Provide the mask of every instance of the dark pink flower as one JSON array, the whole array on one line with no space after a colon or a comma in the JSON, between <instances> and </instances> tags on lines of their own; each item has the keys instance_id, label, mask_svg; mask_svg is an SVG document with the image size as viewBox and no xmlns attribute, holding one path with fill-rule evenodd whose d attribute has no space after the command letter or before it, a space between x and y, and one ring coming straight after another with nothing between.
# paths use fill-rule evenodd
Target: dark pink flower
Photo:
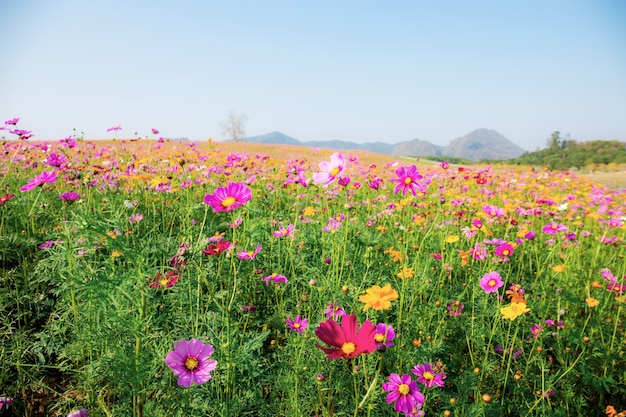
<instances>
[{"instance_id":1,"label":"dark pink flower","mask_svg":"<svg viewBox=\"0 0 626 417\"><path fill-rule=\"evenodd\" d=\"M413 373L418 377L417 381L423 384L428 388L436 386L439 387L443 387L444 385L445 374L436 367L438 366L434 366L429 363L425 363L416 365L411 371Z\"/></svg>"},{"instance_id":2,"label":"dark pink flower","mask_svg":"<svg viewBox=\"0 0 626 417\"><path fill-rule=\"evenodd\" d=\"M375 326L367 319L359 329L356 315L346 315L342 316L342 325L331 319L320 323L318 327L315 331L315 335L323 342L332 347L323 347L318 344L314 345L326 353L328 359L351 358L355 357L363 353L370 353L377 349L376 343L374 337L376 330Z\"/></svg>"},{"instance_id":3,"label":"dark pink flower","mask_svg":"<svg viewBox=\"0 0 626 417\"><path fill-rule=\"evenodd\" d=\"M20 188L20 191L24 192L32 190L39 186L41 186L46 183L52 183L57 181L57 177L56 172L52 171L53 172L48 172L44 171L39 175L32 178L28 180L28 183Z\"/></svg>"},{"instance_id":4,"label":"dark pink flower","mask_svg":"<svg viewBox=\"0 0 626 417\"><path fill-rule=\"evenodd\" d=\"M230 183L225 187L221 187L216 189L213 194L206 194L204 197L204 202L212 207L214 212L225 212L233 210L241 206L252 199L252 195L251 191L245 183Z\"/></svg>"},{"instance_id":5,"label":"dark pink flower","mask_svg":"<svg viewBox=\"0 0 626 417\"><path fill-rule=\"evenodd\" d=\"M174 344L174 349L168 353L164 362L169 366L178 378L177 385L188 387L194 383L199 385L204 383L212 378L211 371L215 370L217 365L217 361L208 359L214 353L214 349L210 344L206 344L199 340L193 339L188 341L183 339Z\"/></svg>"},{"instance_id":6,"label":"dark pink flower","mask_svg":"<svg viewBox=\"0 0 626 417\"><path fill-rule=\"evenodd\" d=\"M244 260L254 260L257 254L262 250L262 246L260 244L252 251L241 251L237 253L238 258Z\"/></svg>"},{"instance_id":7,"label":"dark pink flower","mask_svg":"<svg viewBox=\"0 0 626 417\"><path fill-rule=\"evenodd\" d=\"M293 331L297 331L301 334L304 335L305 331L309 326L308 325L308 321L306 318L302 318L299 314L295 319L287 318L286 321L287 327L288 329Z\"/></svg>"},{"instance_id":8,"label":"dark pink flower","mask_svg":"<svg viewBox=\"0 0 626 417\"><path fill-rule=\"evenodd\" d=\"M394 410L399 413L405 413L405 415L413 414L417 410L421 409L425 401L424 395L420 392L416 382L411 379L410 375L406 374L400 375L393 373L389 377L389 381L382 384L383 391L391 392L386 397L387 404L394 403Z\"/></svg>"},{"instance_id":9,"label":"dark pink flower","mask_svg":"<svg viewBox=\"0 0 626 417\"><path fill-rule=\"evenodd\" d=\"M424 178L418 171L416 165L412 165L408 167L401 167L396 170L396 174L398 178L389 180L392 182L396 182L398 183L393 190L395 194L402 192L403 197L409 190L415 197L418 191L423 193L426 189L426 185L418 181Z\"/></svg>"}]
</instances>

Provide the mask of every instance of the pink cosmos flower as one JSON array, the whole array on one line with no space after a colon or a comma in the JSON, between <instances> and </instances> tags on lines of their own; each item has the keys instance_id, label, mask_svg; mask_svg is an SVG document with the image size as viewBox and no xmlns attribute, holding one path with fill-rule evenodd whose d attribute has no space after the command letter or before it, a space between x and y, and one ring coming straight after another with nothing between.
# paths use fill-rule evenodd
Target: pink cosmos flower
<instances>
[{"instance_id":1,"label":"pink cosmos flower","mask_svg":"<svg viewBox=\"0 0 626 417\"><path fill-rule=\"evenodd\" d=\"M393 327L384 323L377 323L376 330L374 336L374 340L376 341L378 350L380 351L395 345L391 342L395 337L395 331Z\"/></svg>"},{"instance_id":2,"label":"pink cosmos flower","mask_svg":"<svg viewBox=\"0 0 626 417\"><path fill-rule=\"evenodd\" d=\"M0 205L2 205L7 202L14 198L14 194L6 194L1 196L0 197Z\"/></svg>"},{"instance_id":3,"label":"pink cosmos flower","mask_svg":"<svg viewBox=\"0 0 626 417\"><path fill-rule=\"evenodd\" d=\"M416 365L411 371L413 373L418 377L417 381L423 384L428 388L436 386L437 387L443 387L444 385L443 381L446 377L443 371L439 372L440 371L437 367L432 365L429 363L425 363Z\"/></svg>"},{"instance_id":4,"label":"pink cosmos flower","mask_svg":"<svg viewBox=\"0 0 626 417\"><path fill-rule=\"evenodd\" d=\"M502 278L499 273L494 271L494 272L487 273L481 278L480 283L481 288L487 293L491 293L495 292L504 285Z\"/></svg>"},{"instance_id":5,"label":"pink cosmos flower","mask_svg":"<svg viewBox=\"0 0 626 417\"><path fill-rule=\"evenodd\" d=\"M488 216L493 217L500 217L505 215L505 213L504 209L493 205L489 205L485 204L483 207L483 212L485 212Z\"/></svg>"},{"instance_id":6,"label":"pink cosmos flower","mask_svg":"<svg viewBox=\"0 0 626 417\"><path fill-rule=\"evenodd\" d=\"M367 319L359 329L356 315L349 315L347 314L342 316L342 322L341 326L335 321L331 319L320 323L318 327L315 331L315 335L323 342L332 347L323 347L318 344L314 345L327 354L327 359L352 358L364 353L372 353L377 347L374 337L376 329L374 325Z\"/></svg>"},{"instance_id":7,"label":"pink cosmos flower","mask_svg":"<svg viewBox=\"0 0 626 417\"><path fill-rule=\"evenodd\" d=\"M330 302L327 307L323 312L327 317L329 319L337 319L342 316L346 314L345 310L338 305L338 304L334 302Z\"/></svg>"},{"instance_id":8,"label":"pink cosmos flower","mask_svg":"<svg viewBox=\"0 0 626 417\"><path fill-rule=\"evenodd\" d=\"M87 409L83 408L82 409L76 410L69 413L68 413L66 417L88 417L88 413Z\"/></svg>"},{"instance_id":9,"label":"pink cosmos flower","mask_svg":"<svg viewBox=\"0 0 626 417\"><path fill-rule=\"evenodd\" d=\"M60 200L71 202L75 201L81 197L79 193L75 192L66 192L64 193L63 193L58 196Z\"/></svg>"},{"instance_id":10,"label":"pink cosmos flower","mask_svg":"<svg viewBox=\"0 0 626 417\"><path fill-rule=\"evenodd\" d=\"M173 287L177 283L181 276L176 270L169 270L166 274L158 273L153 277L151 279L148 283L149 288L163 289Z\"/></svg>"},{"instance_id":11,"label":"pink cosmos flower","mask_svg":"<svg viewBox=\"0 0 626 417\"><path fill-rule=\"evenodd\" d=\"M408 167L401 167L396 170L396 174L398 178L389 180L392 182L396 182L398 183L394 188L395 195L401 191L403 196L409 191L415 196L417 195L417 191L424 193L427 187L418 181L424 178L417 170L417 168L414 164Z\"/></svg>"},{"instance_id":12,"label":"pink cosmos flower","mask_svg":"<svg viewBox=\"0 0 626 417\"><path fill-rule=\"evenodd\" d=\"M303 335L305 334L305 329L309 328L308 324L308 320L306 318L302 318L299 314L295 319L287 318L286 321L287 327L289 330L296 331Z\"/></svg>"},{"instance_id":13,"label":"pink cosmos flower","mask_svg":"<svg viewBox=\"0 0 626 417\"><path fill-rule=\"evenodd\" d=\"M238 258L242 260L254 260L257 254L261 251L262 247L259 243L255 250L251 251L241 251L237 253Z\"/></svg>"},{"instance_id":14,"label":"pink cosmos flower","mask_svg":"<svg viewBox=\"0 0 626 417\"><path fill-rule=\"evenodd\" d=\"M332 183L345 169L345 161L342 155L338 153L333 153L330 158L330 162L326 161L322 161L318 165L321 171L313 173L313 180L314 184L321 184L325 187Z\"/></svg>"},{"instance_id":15,"label":"pink cosmos flower","mask_svg":"<svg viewBox=\"0 0 626 417\"><path fill-rule=\"evenodd\" d=\"M231 211L241 206L252 199L252 195L251 191L245 183L230 183L225 187L221 187L216 189L213 194L206 194L204 197L204 202L212 207L214 212L224 212Z\"/></svg>"},{"instance_id":16,"label":"pink cosmos flower","mask_svg":"<svg viewBox=\"0 0 626 417\"><path fill-rule=\"evenodd\" d=\"M293 238L298 230L296 229L295 228L293 224L289 224L286 229L281 225L277 231L272 232L273 237L288 237Z\"/></svg>"},{"instance_id":17,"label":"pink cosmos flower","mask_svg":"<svg viewBox=\"0 0 626 417\"><path fill-rule=\"evenodd\" d=\"M496 255L501 258L506 259L513 255L514 251L514 250L513 246L507 243L505 243L496 247L495 252Z\"/></svg>"},{"instance_id":18,"label":"pink cosmos flower","mask_svg":"<svg viewBox=\"0 0 626 417\"><path fill-rule=\"evenodd\" d=\"M213 244L209 244L206 249L202 250L203 254L207 255L212 256L218 255L228 250L232 249L233 246L231 242L225 240L221 240Z\"/></svg>"},{"instance_id":19,"label":"pink cosmos flower","mask_svg":"<svg viewBox=\"0 0 626 417\"><path fill-rule=\"evenodd\" d=\"M560 232L567 232L569 229L569 227L565 225L554 222L550 222L550 224L543 227L542 230L545 234L556 234Z\"/></svg>"},{"instance_id":20,"label":"pink cosmos flower","mask_svg":"<svg viewBox=\"0 0 626 417\"><path fill-rule=\"evenodd\" d=\"M122 129L121 125L116 125L118 126L113 126L107 129L107 132L116 131L122 130Z\"/></svg>"},{"instance_id":21,"label":"pink cosmos flower","mask_svg":"<svg viewBox=\"0 0 626 417\"><path fill-rule=\"evenodd\" d=\"M159 134L159 131L157 129L153 128L151 128L151 130L152 134L157 135Z\"/></svg>"},{"instance_id":22,"label":"pink cosmos flower","mask_svg":"<svg viewBox=\"0 0 626 417\"><path fill-rule=\"evenodd\" d=\"M19 122L20 118L19 117L15 117L17 118L10 119L4 122L5 125L15 125Z\"/></svg>"},{"instance_id":23,"label":"pink cosmos flower","mask_svg":"<svg viewBox=\"0 0 626 417\"><path fill-rule=\"evenodd\" d=\"M285 276L277 274L278 273L274 273L261 279L266 282L266 286L268 286L270 281L273 281L274 284L283 283L288 283L288 279Z\"/></svg>"},{"instance_id":24,"label":"pink cosmos flower","mask_svg":"<svg viewBox=\"0 0 626 417\"><path fill-rule=\"evenodd\" d=\"M214 353L214 349L210 344L206 344L199 340L193 339L188 341L183 339L175 342L174 349L168 353L164 362L169 366L178 378L177 384L180 386L190 387L192 383L200 385L206 382L212 378L211 371L215 370L218 362L214 360L209 360L210 356Z\"/></svg>"},{"instance_id":25,"label":"pink cosmos flower","mask_svg":"<svg viewBox=\"0 0 626 417\"><path fill-rule=\"evenodd\" d=\"M484 244L480 243L476 243L475 247L470 249L470 254L472 255L474 259L480 261L484 261L487 257L487 250Z\"/></svg>"},{"instance_id":26,"label":"pink cosmos flower","mask_svg":"<svg viewBox=\"0 0 626 417\"><path fill-rule=\"evenodd\" d=\"M28 183L20 188L20 191L24 192L32 190L39 186L41 186L47 183L53 183L57 181L57 177L56 172L52 171L53 172L48 172L44 171L39 175L32 178L28 180Z\"/></svg>"},{"instance_id":27,"label":"pink cosmos flower","mask_svg":"<svg viewBox=\"0 0 626 417\"><path fill-rule=\"evenodd\" d=\"M424 395L420 392L416 382L411 379L410 375L406 374L400 375L393 373L389 377L389 381L382 384L383 391L391 392L386 397L387 404L394 403L394 410L399 413L411 414L417 410L421 409L425 401Z\"/></svg>"}]
</instances>

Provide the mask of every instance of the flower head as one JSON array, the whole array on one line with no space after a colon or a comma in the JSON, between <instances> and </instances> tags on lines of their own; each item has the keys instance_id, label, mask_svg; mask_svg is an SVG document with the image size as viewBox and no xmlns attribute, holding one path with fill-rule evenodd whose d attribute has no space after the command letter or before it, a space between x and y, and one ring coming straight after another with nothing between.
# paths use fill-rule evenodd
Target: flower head
<instances>
[{"instance_id":1,"label":"flower head","mask_svg":"<svg viewBox=\"0 0 626 417\"><path fill-rule=\"evenodd\" d=\"M73 411L73 412L68 413L66 417L88 417L88 411L84 408L82 409Z\"/></svg>"},{"instance_id":2,"label":"flower head","mask_svg":"<svg viewBox=\"0 0 626 417\"><path fill-rule=\"evenodd\" d=\"M507 319L512 320L516 319L517 317L526 313L530 311L530 310L525 303L518 303L512 302L507 306L500 309L501 314L503 315L503 319Z\"/></svg>"},{"instance_id":3,"label":"flower head","mask_svg":"<svg viewBox=\"0 0 626 417\"><path fill-rule=\"evenodd\" d=\"M374 337L376 330L375 326L367 319L359 329L356 315L350 315L346 314L342 316L342 322L341 326L335 321L331 319L320 323L318 327L315 331L315 335L323 342L330 346L329 348L321 346L317 344L315 346L319 348L327 354L328 359L349 358L355 357L362 353L372 353L377 347Z\"/></svg>"},{"instance_id":4,"label":"flower head","mask_svg":"<svg viewBox=\"0 0 626 417\"><path fill-rule=\"evenodd\" d=\"M147 285L151 288L166 288L173 287L177 283L180 278L180 274L175 270L171 270L164 274L162 273L158 273L153 277L152 277Z\"/></svg>"},{"instance_id":5,"label":"flower head","mask_svg":"<svg viewBox=\"0 0 626 417\"><path fill-rule=\"evenodd\" d=\"M278 273L274 273L261 279L266 282L266 286L268 286L270 281L271 281L275 284L282 283L288 283L288 279L285 276L277 274Z\"/></svg>"},{"instance_id":6,"label":"flower head","mask_svg":"<svg viewBox=\"0 0 626 417\"><path fill-rule=\"evenodd\" d=\"M300 334L304 335L305 331L309 326L308 325L308 320L305 318L303 318L299 315L294 318L296 319L288 318L286 320L287 328L290 330L299 332Z\"/></svg>"},{"instance_id":7,"label":"flower head","mask_svg":"<svg viewBox=\"0 0 626 417\"><path fill-rule=\"evenodd\" d=\"M495 292L504 285L502 278L499 273L494 271L494 272L487 273L481 278L480 283L481 288L487 293L491 293Z\"/></svg>"},{"instance_id":8,"label":"flower head","mask_svg":"<svg viewBox=\"0 0 626 417\"><path fill-rule=\"evenodd\" d=\"M398 183L393 190L395 194L402 192L403 197L408 190L415 196L417 195L417 191L424 193L427 187L422 183L418 182L420 180L424 177L417 171L417 167L414 165L407 167L401 167L396 170L396 174L398 178L389 180L392 182L396 182Z\"/></svg>"},{"instance_id":9,"label":"flower head","mask_svg":"<svg viewBox=\"0 0 626 417\"><path fill-rule=\"evenodd\" d=\"M281 225L277 231L272 232L273 236L278 238L283 237L288 237L293 238L298 230L294 228L294 224L289 224L286 228Z\"/></svg>"},{"instance_id":10,"label":"flower head","mask_svg":"<svg viewBox=\"0 0 626 417\"><path fill-rule=\"evenodd\" d=\"M27 184L21 187L19 190L23 192L30 191L36 188L36 187L44 185L46 183L53 183L57 181L57 177L56 172L52 171L53 172L48 172L44 171L39 175L32 178L28 180Z\"/></svg>"},{"instance_id":11,"label":"flower head","mask_svg":"<svg viewBox=\"0 0 626 417\"><path fill-rule=\"evenodd\" d=\"M417 365L410 371L418 377L417 381L423 384L428 388L436 386L437 387L443 387L444 385L443 379L447 378L442 370L441 370L435 365L427 363Z\"/></svg>"},{"instance_id":12,"label":"flower head","mask_svg":"<svg viewBox=\"0 0 626 417\"><path fill-rule=\"evenodd\" d=\"M262 245L259 244L254 250L250 251L241 251L237 253L238 258L244 260L254 260L256 256L262 249Z\"/></svg>"},{"instance_id":13,"label":"flower head","mask_svg":"<svg viewBox=\"0 0 626 417\"><path fill-rule=\"evenodd\" d=\"M169 366L178 378L178 385L188 387L193 383L200 385L210 380L212 376L210 372L216 369L217 361L208 359L214 352L213 348L210 344L206 344L199 340L193 339L188 341L183 339L175 342L174 349L168 353L164 363Z\"/></svg>"},{"instance_id":14,"label":"flower head","mask_svg":"<svg viewBox=\"0 0 626 417\"><path fill-rule=\"evenodd\" d=\"M0 196L0 206L14 198L14 194L6 194L2 196Z\"/></svg>"},{"instance_id":15,"label":"flower head","mask_svg":"<svg viewBox=\"0 0 626 417\"><path fill-rule=\"evenodd\" d=\"M378 323L376 326L376 330L374 336L376 342L380 351L381 345L386 349L395 345L391 342L395 337L395 331L393 327L384 323Z\"/></svg>"},{"instance_id":16,"label":"flower head","mask_svg":"<svg viewBox=\"0 0 626 417\"><path fill-rule=\"evenodd\" d=\"M382 390L390 393L386 396L386 403L389 404L394 403L394 410L399 413L412 414L417 408L417 410L421 409L425 401L424 395L420 392L416 382L411 379L410 375L406 374L400 375L393 373L389 377L389 381L382 384Z\"/></svg>"},{"instance_id":17,"label":"flower head","mask_svg":"<svg viewBox=\"0 0 626 417\"><path fill-rule=\"evenodd\" d=\"M251 191L245 183L242 182L238 183L230 183L225 187L220 187L215 190L213 194L206 194L204 197L204 202L212 207L214 212L224 212L231 211L241 206L252 199L252 195Z\"/></svg>"},{"instance_id":18,"label":"flower head","mask_svg":"<svg viewBox=\"0 0 626 417\"><path fill-rule=\"evenodd\" d=\"M322 161L318 165L321 171L313 174L313 180L314 184L321 184L325 187L332 183L345 169L345 163L344 159L342 155L338 153L333 153L330 158L330 162L326 161Z\"/></svg>"},{"instance_id":19,"label":"flower head","mask_svg":"<svg viewBox=\"0 0 626 417\"><path fill-rule=\"evenodd\" d=\"M61 194L60 193L59 198L60 200L65 201L71 202L75 201L81 197L79 193L75 192L65 192Z\"/></svg>"},{"instance_id":20,"label":"flower head","mask_svg":"<svg viewBox=\"0 0 626 417\"><path fill-rule=\"evenodd\" d=\"M3 406L7 405L7 406L11 404L12 402L12 398L10 397L0 397L0 411L3 407Z\"/></svg>"},{"instance_id":21,"label":"flower head","mask_svg":"<svg viewBox=\"0 0 626 417\"><path fill-rule=\"evenodd\" d=\"M209 244L206 249L202 250L203 254L207 255L212 256L218 255L228 250L232 249L233 246L231 242L225 240L221 240L213 244Z\"/></svg>"},{"instance_id":22,"label":"flower head","mask_svg":"<svg viewBox=\"0 0 626 417\"><path fill-rule=\"evenodd\" d=\"M374 284L371 288L367 289L365 293L359 297L359 300L364 303L363 312L371 308L378 311L388 309L391 305L391 301L397 300L399 296L396 290L392 289L391 284L387 284L382 287Z\"/></svg>"}]
</instances>

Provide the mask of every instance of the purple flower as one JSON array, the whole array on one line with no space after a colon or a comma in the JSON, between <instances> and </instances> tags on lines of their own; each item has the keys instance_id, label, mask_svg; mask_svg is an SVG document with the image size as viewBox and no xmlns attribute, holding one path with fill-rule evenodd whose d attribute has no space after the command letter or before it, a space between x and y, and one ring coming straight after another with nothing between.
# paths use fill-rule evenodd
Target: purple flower
<instances>
[{"instance_id":1,"label":"purple flower","mask_svg":"<svg viewBox=\"0 0 626 417\"><path fill-rule=\"evenodd\" d=\"M88 412L84 407L83 409L77 410L74 411L69 413L66 417L88 417Z\"/></svg>"},{"instance_id":2,"label":"purple flower","mask_svg":"<svg viewBox=\"0 0 626 417\"><path fill-rule=\"evenodd\" d=\"M481 288L487 293L491 293L495 292L504 285L502 278L499 273L494 271L494 272L487 273L481 278L480 283Z\"/></svg>"},{"instance_id":3,"label":"purple flower","mask_svg":"<svg viewBox=\"0 0 626 417\"><path fill-rule=\"evenodd\" d=\"M19 117L15 117L17 118L10 119L4 122L5 125L15 125L19 122L20 118Z\"/></svg>"},{"instance_id":4,"label":"purple flower","mask_svg":"<svg viewBox=\"0 0 626 417\"><path fill-rule=\"evenodd\" d=\"M338 305L338 304L334 302L330 302L327 308L323 312L327 317L329 319L336 319L346 314L345 310Z\"/></svg>"},{"instance_id":5,"label":"purple flower","mask_svg":"<svg viewBox=\"0 0 626 417\"><path fill-rule=\"evenodd\" d=\"M121 125L116 125L118 126L113 126L107 129L107 132L113 131L117 131L122 130L122 129Z\"/></svg>"},{"instance_id":6,"label":"purple flower","mask_svg":"<svg viewBox=\"0 0 626 417\"><path fill-rule=\"evenodd\" d=\"M216 189L213 194L206 194L204 197L204 202L212 207L214 212L225 212L233 210L241 206L252 199L252 195L251 191L245 183L230 183L225 187L221 187Z\"/></svg>"},{"instance_id":7,"label":"purple flower","mask_svg":"<svg viewBox=\"0 0 626 417\"><path fill-rule=\"evenodd\" d=\"M272 232L272 236L280 238L281 237L288 237L293 238L298 230L294 228L294 224L289 224L286 229L281 225L277 231Z\"/></svg>"},{"instance_id":8,"label":"purple flower","mask_svg":"<svg viewBox=\"0 0 626 417\"><path fill-rule=\"evenodd\" d=\"M217 365L217 361L208 359L214 353L214 349L210 344L206 344L199 340L193 339L188 341L183 339L175 342L174 349L168 353L164 363L169 366L178 378L177 384L180 386L190 387L192 383L200 385L211 379L211 371L215 370Z\"/></svg>"},{"instance_id":9,"label":"purple flower","mask_svg":"<svg viewBox=\"0 0 626 417\"><path fill-rule=\"evenodd\" d=\"M255 250L251 251L241 251L237 253L238 258L242 260L254 260L257 254L261 251L262 247L259 243Z\"/></svg>"},{"instance_id":10,"label":"purple flower","mask_svg":"<svg viewBox=\"0 0 626 417\"><path fill-rule=\"evenodd\" d=\"M383 391L391 392L386 397L387 404L394 403L394 410L399 413L401 412L407 414L413 413L417 408L417 410L421 409L425 401L424 395L420 392L416 382L411 380L410 375L406 374L400 375L393 373L389 377L389 381L382 384Z\"/></svg>"},{"instance_id":11,"label":"purple flower","mask_svg":"<svg viewBox=\"0 0 626 417\"><path fill-rule=\"evenodd\" d=\"M66 192L64 193L63 193L58 196L60 200L71 202L75 201L81 197L79 193L75 192Z\"/></svg>"},{"instance_id":12,"label":"purple flower","mask_svg":"<svg viewBox=\"0 0 626 417\"><path fill-rule=\"evenodd\" d=\"M57 177L56 172L52 171L53 172L48 172L44 171L39 175L32 178L28 180L28 183L20 188L20 191L24 192L32 190L39 186L41 186L46 183L53 183L57 181Z\"/></svg>"},{"instance_id":13,"label":"purple flower","mask_svg":"<svg viewBox=\"0 0 626 417\"><path fill-rule=\"evenodd\" d=\"M417 168L414 164L408 167L401 167L396 170L396 174L398 178L389 180L392 182L396 182L398 183L393 190L395 194L402 192L403 197L408 190L415 196L417 196L417 191L424 193L427 187L418 181L424 178L417 170Z\"/></svg>"},{"instance_id":14,"label":"purple flower","mask_svg":"<svg viewBox=\"0 0 626 417\"><path fill-rule=\"evenodd\" d=\"M301 334L304 335L305 331L309 326L308 325L308 321L306 318L302 318L298 315L295 319L287 318L286 321L287 327L288 329L293 331L297 331Z\"/></svg>"},{"instance_id":15,"label":"purple flower","mask_svg":"<svg viewBox=\"0 0 626 417\"><path fill-rule=\"evenodd\" d=\"M390 347L394 346L394 343L390 342L395 338L395 331L392 326L384 323L378 323L376 327L374 338L378 346L378 350L383 350Z\"/></svg>"},{"instance_id":16,"label":"purple flower","mask_svg":"<svg viewBox=\"0 0 626 417\"><path fill-rule=\"evenodd\" d=\"M448 304L447 308L449 312L450 316L456 316L456 317L460 316L464 308L464 304L460 303L460 301L453 300L450 304Z\"/></svg>"},{"instance_id":17,"label":"purple flower","mask_svg":"<svg viewBox=\"0 0 626 417\"><path fill-rule=\"evenodd\" d=\"M139 213L135 213L129 217L129 222L132 224L136 224L143 220L143 215Z\"/></svg>"},{"instance_id":18,"label":"purple flower","mask_svg":"<svg viewBox=\"0 0 626 417\"><path fill-rule=\"evenodd\" d=\"M289 281L288 280L285 276L276 274L277 273L274 273L261 279L265 281L267 287L268 286L270 281L274 281L274 284L282 283L286 283Z\"/></svg>"},{"instance_id":19,"label":"purple flower","mask_svg":"<svg viewBox=\"0 0 626 417\"><path fill-rule=\"evenodd\" d=\"M435 386L439 387L443 387L444 383L443 381L446 377L442 370L439 374L439 370L435 365L434 367L429 363L425 363L416 365L411 371L413 373L418 377L417 381L423 384L428 388Z\"/></svg>"},{"instance_id":20,"label":"purple flower","mask_svg":"<svg viewBox=\"0 0 626 417\"><path fill-rule=\"evenodd\" d=\"M3 407L3 406L7 405L7 406L11 404L12 402L12 398L10 397L0 397L0 411Z\"/></svg>"}]
</instances>

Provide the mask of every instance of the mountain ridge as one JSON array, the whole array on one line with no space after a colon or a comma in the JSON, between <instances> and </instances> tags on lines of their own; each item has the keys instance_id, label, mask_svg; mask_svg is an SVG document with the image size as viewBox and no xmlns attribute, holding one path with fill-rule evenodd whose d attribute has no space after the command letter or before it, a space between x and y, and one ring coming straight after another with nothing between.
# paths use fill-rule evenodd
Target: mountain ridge
<instances>
[{"instance_id":1,"label":"mountain ridge","mask_svg":"<svg viewBox=\"0 0 626 417\"><path fill-rule=\"evenodd\" d=\"M446 156L473 160L490 159L494 160L515 158L523 154L525 150L518 146L496 131L480 127L465 135L452 140L447 146L440 146L418 138L393 144L381 142L358 143L340 140L312 141L303 142L297 139L276 131L261 135L245 138L246 141L258 143L273 144L284 144L309 147L316 147L343 150L350 150L357 149L377 153L399 156Z\"/></svg>"}]
</instances>

